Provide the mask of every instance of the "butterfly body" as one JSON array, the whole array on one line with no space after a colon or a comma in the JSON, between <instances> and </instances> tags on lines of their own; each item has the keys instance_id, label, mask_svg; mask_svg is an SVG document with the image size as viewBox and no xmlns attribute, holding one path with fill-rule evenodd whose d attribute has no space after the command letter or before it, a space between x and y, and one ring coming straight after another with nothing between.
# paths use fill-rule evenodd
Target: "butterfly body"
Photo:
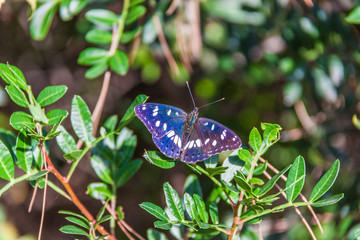
<instances>
[{"instance_id":1,"label":"butterfly body","mask_svg":"<svg viewBox=\"0 0 360 240\"><path fill-rule=\"evenodd\" d=\"M204 160L211 156L227 150L235 150L241 146L241 140L234 132L216 121L206 118L198 117L198 108L196 108L189 114L178 108L162 104L152 103L145 103L136 106L134 110L136 115L145 125L151 134L154 142L161 152L165 155L171 158L177 158L186 163L192 163Z\"/></svg>"}]
</instances>

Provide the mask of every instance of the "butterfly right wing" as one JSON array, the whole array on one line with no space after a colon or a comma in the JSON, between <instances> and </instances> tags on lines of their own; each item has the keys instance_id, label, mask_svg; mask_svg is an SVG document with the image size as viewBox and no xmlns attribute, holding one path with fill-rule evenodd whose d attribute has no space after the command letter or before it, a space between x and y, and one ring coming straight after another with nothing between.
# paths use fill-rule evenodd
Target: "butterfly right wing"
<instances>
[{"instance_id":1,"label":"butterfly right wing","mask_svg":"<svg viewBox=\"0 0 360 240\"><path fill-rule=\"evenodd\" d=\"M152 135L152 136L156 138L160 138L166 135L171 130L184 122L186 118L187 113L179 108L167 105L154 103L146 103L135 106L134 111L137 116L144 124Z\"/></svg>"}]
</instances>

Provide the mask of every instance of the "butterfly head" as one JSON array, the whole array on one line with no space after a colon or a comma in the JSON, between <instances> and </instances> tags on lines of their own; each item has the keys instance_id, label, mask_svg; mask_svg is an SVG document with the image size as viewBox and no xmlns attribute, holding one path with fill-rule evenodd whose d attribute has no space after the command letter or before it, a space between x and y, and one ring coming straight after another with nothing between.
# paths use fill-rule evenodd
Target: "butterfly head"
<instances>
[{"instance_id":1,"label":"butterfly head","mask_svg":"<svg viewBox=\"0 0 360 240\"><path fill-rule=\"evenodd\" d=\"M196 107L190 112L192 113L188 114L187 121L188 125L190 126L194 125L197 121L199 112L197 107Z\"/></svg>"}]
</instances>

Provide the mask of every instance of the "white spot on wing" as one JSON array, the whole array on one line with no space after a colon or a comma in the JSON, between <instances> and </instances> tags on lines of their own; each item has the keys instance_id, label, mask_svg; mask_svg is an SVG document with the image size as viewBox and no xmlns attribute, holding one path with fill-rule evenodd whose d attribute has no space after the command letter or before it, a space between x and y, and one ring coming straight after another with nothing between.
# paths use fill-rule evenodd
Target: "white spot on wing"
<instances>
[{"instance_id":1,"label":"white spot on wing","mask_svg":"<svg viewBox=\"0 0 360 240\"><path fill-rule=\"evenodd\" d=\"M198 139L195 141L198 147L201 147L202 144L200 139Z\"/></svg>"},{"instance_id":2,"label":"white spot on wing","mask_svg":"<svg viewBox=\"0 0 360 240\"><path fill-rule=\"evenodd\" d=\"M163 126L164 131L166 131L167 127L167 124L165 122Z\"/></svg>"},{"instance_id":3,"label":"white spot on wing","mask_svg":"<svg viewBox=\"0 0 360 240\"><path fill-rule=\"evenodd\" d=\"M214 123L211 128L212 132L213 131L215 127Z\"/></svg>"},{"instance_id":4,"label":"white spot on wing","mask_svg":"<svg viewBox=\"0 0 360 240\"><path fill-rule=\"evenodd\" d=\"M205 146L210 140L208 137L205 141Z\"/></svg>"},{"instance_id":5,"label":"white spot on wing","mask_svg":"<svg viewBox=\"0 0 360 240\"><path fill-rule=\"evenodd\" d=\"M190 148L192 148L194 143L193 139L192 141L190 141L189 149Z\"/></svg>"},{"instance_id":6,"label":"white spot on wing","mask_svg":"<svg viewBox=\"0 0 360 240\"><path fill-rule=\"evenodd\" d=\"M178 135L175 135L174 143L177 144L179 138Z\"/></svg>"},{"instance_id":7,"label":"white spot on wing","mask_svg":"<svg viewBox=\"0 0 360 240\"><path fill-rule=\"evenodd\" d=\"M223 141L225 137L221 134L221 138Z\"/></svg>"},{"instance_id":8,"label":"white spot on wing","mask_svg":"<svg viewBox=\"0 0 360 240\"><path fill-rule=\"evenodd\" d=\"M181 139L179 137L178 144L179 148L181 148Z\"/></svg>"},{"instance_id":9,"label":"white spot on wing","mask_svg":"<svg viewBox=\"0 0 360 240\"><path fill-rule=\"evenodd\" d=\"M175 112L176 116L179 116L179 113L177 112Z\"/></svg>"},{"instance_id":10,"label":"white spot on wing","mask_svg":"<svg viewBox=\"0 0 360 240\"><path fill-rule=\"evenodd\" d=\"M146 107L144 106L143 105L142 110L146 110Z\"/></svg>"},{"instance_id":11,"label":"white spot on wing","mask_svg":"<svg viewBox=\"0 0 360 240\"><path fill-rule=\"evenodd\" d=\"M155 116L159 113L156 111L155 111L153 112L153 116Z\"/></svg>"},{"instance_id":12,"label":"white spot on wing","mask_svg":"<svg viewBox=\"0 0 360 240\"><path fill-rule=\"evenodd\" d=\"M208 122L205 122L204 124L205 126L208 125Z\"/></svg>"},{"instance_id":13,"label":"white spot on wing","mask_svg":"<svg viewBox=\"0 0 360 240\"><path fill-rule=\"evenodd\" d=\"M160 121L156 121L155 125L157 126L155 127L159 127L160 123Z\"/></svg>"},{"instance_id":14,"label":"white spot on wing","mask_svg":"<svg viewBox=\"0 0 360 240\"><path fill-rule=\"evenodd\" d=\"M174 134L175 136L175 133L172 129L167 135L169 138L173 136Z\"/></svg>"},{"instance_id":15,"label":"white spot on wing","mask_svg":"<svg viewBox=\"0 0 360 240\"><path fill-rule=\"evenodd\" d=\"M217 142L215 139L212 143L213 146L216 146Z\"/></svg>"},{"instance_id":16,"label":"white spot on wing","mask_svg":"<svg viewBox=\"0 0 360 240\"><path fill-rule=\"evenodd\" d=\"M234 137L231 139L234 141L236 141L236 138Z\"/></svg>"},{"instance_id":17,"label":"white spot on wing","mask_svg":"<svg viewBox=\"0 0 360 240\"><path fill-rule=\"evenodd\" d=\"M171 109L169 109L169 112L168 110L167 115L169 115L169 117L171 113Z\"/></svg>"},{"instance_id":18,"label":"white spot on wing","mask_svg":"<svg viewBox=\"0 0 360 240\"><path fill-rule=\"evenodd\" d=\"M187 143L184 148L184 150L187 149L190 144L190 142L187 142Z\"/></svg>"}]
</instances>

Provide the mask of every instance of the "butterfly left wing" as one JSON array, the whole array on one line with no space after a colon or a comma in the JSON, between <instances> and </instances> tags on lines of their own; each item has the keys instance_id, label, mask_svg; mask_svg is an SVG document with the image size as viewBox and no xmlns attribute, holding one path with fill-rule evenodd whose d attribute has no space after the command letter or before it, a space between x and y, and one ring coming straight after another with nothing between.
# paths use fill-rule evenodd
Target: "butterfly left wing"
<instances>
[{"instance_id":1,"label":"butterfly left wing","mask_svg":"<svg viewBox=\"0 0 360 240\"><path fill-rule=\"evenodd\" d=\"M183 162L192 163L204 160L211 156L225 151L238 149L242 145L241 140L233 131L221 124L213 120L206 118L199 118L198 122L189 138L188 142L184 147L183 151L180 158Z\"/></svg>"},{"instance_id":2,"label":"butterfly left wing","mask_svg":"<svg viewBox=\"0 0 360 240\"><path fill-rule=\"evenodd\" d=\"M135 106L134 111L137 116L144 124L152 135L156 138L160 138L164 136L176 126L184 122L187 114L179 108L167 105L154 103L146 103Z\"/></svg>"}]
</instances>

